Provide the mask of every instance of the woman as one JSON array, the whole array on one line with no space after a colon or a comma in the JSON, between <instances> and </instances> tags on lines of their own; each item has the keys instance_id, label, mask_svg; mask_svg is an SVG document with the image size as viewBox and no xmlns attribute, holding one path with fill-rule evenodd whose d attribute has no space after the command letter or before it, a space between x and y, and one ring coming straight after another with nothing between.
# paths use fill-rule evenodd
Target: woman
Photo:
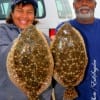
<instances>
[{"instance_id":1,"label":"woman","mask_svg":"<svg viewBox=\"0 0 100 100\"><path fill-rule=\"evenodd\" d=\"M35 24L34 25L37 23L36 18L36 10L38 6L36 1L34 0L12 0L11 11L9 18L5 21L8 23L2 24L0 26L0 100L26 100L28 99L26 95L13 84L10 80L7 73L6 64L7 55L12 45L12 43L15 39L16 38L17 38L21 31L31 24ZM40 97L40 100L50 100L51 89L46 90Z\"/></svg>"}]
</instances>

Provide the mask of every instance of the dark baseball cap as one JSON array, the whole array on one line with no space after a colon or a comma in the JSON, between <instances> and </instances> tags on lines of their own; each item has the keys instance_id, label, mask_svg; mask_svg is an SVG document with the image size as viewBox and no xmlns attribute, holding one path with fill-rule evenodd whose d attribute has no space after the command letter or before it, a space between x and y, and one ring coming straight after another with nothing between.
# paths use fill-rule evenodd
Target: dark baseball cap
<instances>
[{"instance_id":1,"label":"dark baseball cap","mask_svg":"<svg viewBox=\"0 0 100 100\"><path fill-rule=\"evenodd\" d=\"M12 5L10 6L13 6L21 2L22 3L26 3L24 4L30 3L36 8L38 8L38 5L37 0L12 0Z\"/></svg>"}]
</instances>

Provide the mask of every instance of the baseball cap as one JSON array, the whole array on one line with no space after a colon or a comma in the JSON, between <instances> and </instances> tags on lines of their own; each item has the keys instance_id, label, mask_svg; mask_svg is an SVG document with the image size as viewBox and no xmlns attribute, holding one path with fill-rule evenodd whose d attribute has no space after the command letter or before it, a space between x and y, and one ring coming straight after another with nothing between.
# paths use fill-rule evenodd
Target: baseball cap
<instances>
[{"instance_id":1,"label":"baseball cap","mask_svg":"<svg viewBox=\"0 0 100 100\"><path fill-rule=\"evenodd\" d=\"M31 3L35 8L38 8L38 5L37 0L12 0L12 2L11 6L13 6L21 2L27 4L27 3Z\"/></svg>"}]
</instances>

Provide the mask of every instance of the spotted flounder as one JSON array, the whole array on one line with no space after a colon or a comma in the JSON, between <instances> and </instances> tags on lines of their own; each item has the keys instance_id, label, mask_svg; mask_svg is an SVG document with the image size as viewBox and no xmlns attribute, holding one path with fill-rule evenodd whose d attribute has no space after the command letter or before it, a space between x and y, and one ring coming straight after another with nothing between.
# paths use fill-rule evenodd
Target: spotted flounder
<instances>
[{"instance_id":1,"label":"spotted flounder","mask_svg":"<svg viewBox=\"0 0 100 100\"><path fill-rule=\"evenodd\" d=\"M22 31L20 35L14 42L11 49L8 54L7 61L7 68L8 74L12 82L18 87L28 96L29 100L38 100L39 95L44 91L50 86L53 72L53 68L54 64L53 63L53 59L52 55L50 51L50 49L46 40L42 33L35 27L35 26L31 25L30 26L23 31Z\"/></svg>"},{"instance_id":2,"label":"spotted flounder","mask_svg":"<svg viewBox=\"0 0 100 100\"><path fill-rule=\"evenodd\" d=\"M83 79L85 72L86 67L88 62L88 60L85 44L83 39L82 36L81 36L79 31L78 31L68 23L63 24L62 26L58 31L56 35L54 40L52 41L51 46L51 50L54 60L54 79L64 87L66 87L66 89L64 93L63 100L71 100L75 99L78 95L76 91L75 90L75 86L77 86Z\"/></svg>"}]
</instances>

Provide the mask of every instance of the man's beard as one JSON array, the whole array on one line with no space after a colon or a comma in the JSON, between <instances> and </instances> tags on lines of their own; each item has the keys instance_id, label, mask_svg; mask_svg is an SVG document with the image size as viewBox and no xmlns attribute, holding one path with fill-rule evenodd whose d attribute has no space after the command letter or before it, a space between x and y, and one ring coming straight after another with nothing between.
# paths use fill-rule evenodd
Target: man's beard
<instances>
[{"instance_id":1,"label":"man's beard","mask_svg":"<svg viewBox=\"0 0 100 100\"><path fill-rule=\"evenodd\" d=\"M89 8L90 7L85 6L80 8L76 11L76 15L78 19L89 20L87 19L93 18L94 14L94 10ZM81 10L83 9L87 9L88 11L88 13L82 13Z\"/></svg>"}]
</instances>

